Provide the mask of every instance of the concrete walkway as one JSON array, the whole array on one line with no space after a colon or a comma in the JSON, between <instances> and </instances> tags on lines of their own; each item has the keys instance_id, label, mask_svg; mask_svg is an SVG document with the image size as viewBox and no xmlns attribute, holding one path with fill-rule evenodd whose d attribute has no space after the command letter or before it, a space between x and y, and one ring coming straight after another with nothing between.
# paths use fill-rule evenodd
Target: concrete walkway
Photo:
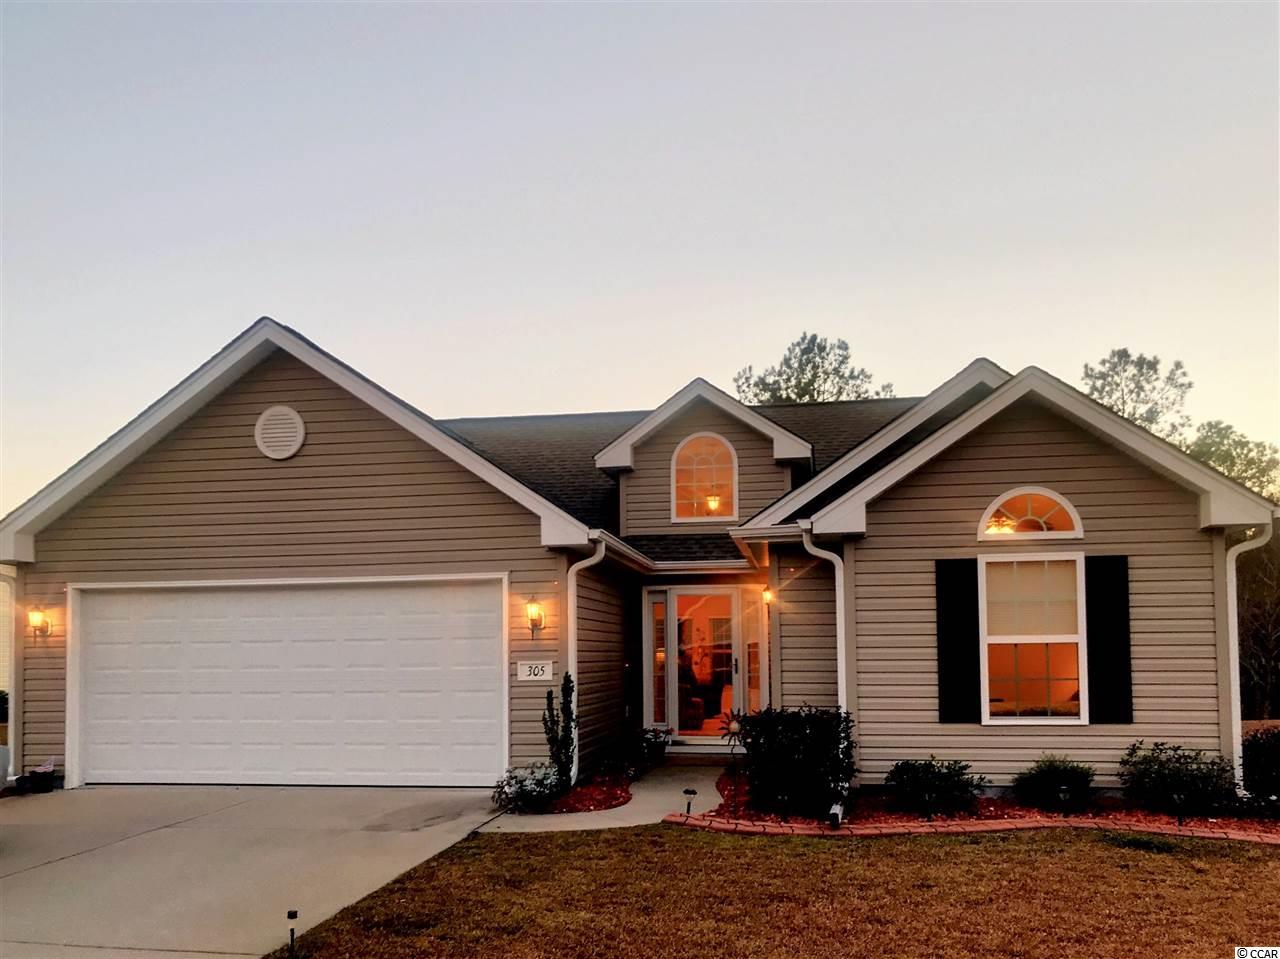
<instances>
[{"instance_id":1,"label":"concrete walkway","mask_svg":"<svg viewBox=\"0 0 1280 959\"><path fill-rule=\"evenodd\" d=\"M0 956L27 959L193 959L213 956L258 957L287 941L286 910L300 909L300 932L465 837L493 815L488 790L374 788L121 786L94 787L0 800Z\"/></svg>"},{"instance_id":2,"label":"concrete walkway","mask_svg":"<svg viewBox=\"0 0 1280 959\"><path fill-rule=\"evenodd\" d=\"M540 832L586 830L626 827L659 823L670 813L685 813L687 797L682 793L685 788L695 788L698 794L693 798L692 811L697 814L711 810L719 804L720 799L714 783L722 771L721 766L679 766L667 765L654 770L632 784L632 799L626 804L614 809L591 812L548 815L501 815L480 828L481 832Z\"/></svg>"}]
</instances>

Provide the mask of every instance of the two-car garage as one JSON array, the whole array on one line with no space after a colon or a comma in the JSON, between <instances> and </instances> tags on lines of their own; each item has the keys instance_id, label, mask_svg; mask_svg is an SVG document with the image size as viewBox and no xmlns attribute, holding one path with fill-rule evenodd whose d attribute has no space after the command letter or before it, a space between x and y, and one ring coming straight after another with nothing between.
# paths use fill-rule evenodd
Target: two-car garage
<instances>
[{"instance_id":1,"label":"two-car garage","mask_svg":"<svg viewBox=\"0 0 1280 959\"><path fill-rule=\"evenodd\" d=\"M86 586L69 587L67 782L374 785L490 785L503 773L507 755L505 583L501 576L451 579L419 577L337 580Z\"/></svg>"}]
</instances>

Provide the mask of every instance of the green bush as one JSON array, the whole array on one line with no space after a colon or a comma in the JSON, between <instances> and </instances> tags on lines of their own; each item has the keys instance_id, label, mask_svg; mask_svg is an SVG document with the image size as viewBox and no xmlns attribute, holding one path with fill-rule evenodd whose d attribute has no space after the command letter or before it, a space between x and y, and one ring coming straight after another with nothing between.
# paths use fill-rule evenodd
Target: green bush
<instances>
[{"instance_id":1,"label":"green bush","mask_svg":"<svg viewBox=\"0 0 1280 959\"><path fill-rule=\"evenodd\" d=\"M852 715L846 711L807 706L780 708L769 707L752 714L734 717L740 728L725 734L741 742L744 754L743 765L751 804L756 809L788 815L824 817L834 803L843 803L847 797L851 781L856 772Z\"/></svg>"},{"instance_id":2,"label":"green bush","mask_svg":"<svg viewBox=\"0 0 1280 959\"><path fill-rule=\"evenodd\" d=\"M942 761L931 755L928 760L906 760L896 763L886 776L885 785L890 789L890 802L896 808L930 817L972 810L981 790L988 782L983 776L969 775L970 765L959 761Z\"/></svg>"},{"instance_id":3,"label":"green bush","mask_svg":"<svg viewBox=\"0 0 1280 959\"><path fill-rule=\"evenodd\" d=\"M1141 740L1130 745L1121 759L1119 773L1125 796L1130 802L1143 809L1171 814L1181 819L1185 816L1211 814L1231 808L1237 800L1233 764L1224 757L1161 742L1148 747Z\"/></svg>"},{"instance_id":4,"label":"green bush","mask_svg":"<svg viewBox=\"0 0 1280 959\"><path fill-rule=\"evenodd\" d=\"M574 683L571 675L565 672L561 686L561 703L557 710L554 691L549 689L546 694L546 705L542 719L550 763L537 763L527 767L509 769L495 786L491 797L495 806L505 812L535 813L545 811L555 800L569 791L573 783L573 770L576 748L574 734L577 724L573 701Z\"/></svg>"},{"instance_id":5,"label":"green bush","mask_svg":"<svg viewBox=\"0 0 1280 959\"><path fill-rule=\"evenodd\" d=\"M1091 805L1094 793L1093 784L1095 772L1092 766L1072 761L1065 757L1045 754L1031 766L1014 777L1011 789L1018 802L1029 807L1064 813L1081 811Z\"/></svg>"},{"instance_id":6,"label":"green bush","mask_svg":"<svg viewBox=\"0 0 1280 959\"><path fill-rule=\"evenodd\" d=\"M561 792L568 791L572 784L572 773L575 757L575 733L578 723L574 708L574 681L570 673L566 672L561 683L561 701L558 711L553 690L548 689L542 721L550 762L556 773Z\"/></svg>"},{"instance_id":7,"label":"green bush","mask_svg":"<svg viewBox=\"0 0 1280 959\"><path fill-rule=\"evenodd\" d=\"M622 777L633 781L663 763L672 732L669 728L632 727L614 735L604 747L597 752L592 762L592 773L606 777Z\"/></svg>"},{"instance_id":8,"label":"green bush","mask_svg":"<svg viewBox=\"0 0 1280 959\"><path fill-rule=\"evenodd\" d=\"M1243 786L1253 797L1280 802L1280 726L1255 730L1243 739Z\"/></svg>"},{"instance_id":9,"label":"green bush","mask_svg":"<svg viewBox=\"0 0 1280 959\"><path fill-rule=\"evenodd\" d=\"M551 764L539 763L525 768L510 769L496 785L491 797L495 807L504 812L527 813L541 813L546 811L556 799L563 794L558 773Z\"/></svg>"}]
</instances>

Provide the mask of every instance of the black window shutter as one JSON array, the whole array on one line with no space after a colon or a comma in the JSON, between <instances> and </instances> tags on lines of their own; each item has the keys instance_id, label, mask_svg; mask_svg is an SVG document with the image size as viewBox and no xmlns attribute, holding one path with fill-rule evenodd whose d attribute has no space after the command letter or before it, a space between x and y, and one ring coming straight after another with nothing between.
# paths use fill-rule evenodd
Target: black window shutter
<instances>
[{"instance_id":1,"label":"black window shutter","mask_svg":"<svg viewBox=\"0 0 1280 959\"><path fill-rule=\"evenodd\" d=\"M937 658L938 662L938 703L939 721L945 723L975 723L981 721L980 665L979 661L978 568L977 559L949 559L935 561Z\"/></svg>"},{"instance_id":2,"label":"black window shutter","mask_svg":"<svg viewBox=\"0 0 1280 959\"><path fill-rule=\"evenodd\" d=\"M1133 723L1133 708L1128 564L1128 556L1090 556L1085 558L1086 639L1090 724Z\"/></svg>"}]
</instances>

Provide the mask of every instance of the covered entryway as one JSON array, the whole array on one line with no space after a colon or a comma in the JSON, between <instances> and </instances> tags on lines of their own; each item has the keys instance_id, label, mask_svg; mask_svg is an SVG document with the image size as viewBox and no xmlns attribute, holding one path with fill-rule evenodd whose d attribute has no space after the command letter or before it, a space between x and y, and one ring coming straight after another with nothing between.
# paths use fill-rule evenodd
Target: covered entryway
<instances>
[{"instance_id":1,"label":"covered entryway","mask_svg":"<svg viewBox=\"0 0 1280 959\"><path fill-rule=\"evenodd\" d=\"M506 767L504 584L500 578L450 580L424 579L161 586L142 588L71 587L72 632L69 643L68 783L491 785Z\"/></svg>"}]
</instances>

